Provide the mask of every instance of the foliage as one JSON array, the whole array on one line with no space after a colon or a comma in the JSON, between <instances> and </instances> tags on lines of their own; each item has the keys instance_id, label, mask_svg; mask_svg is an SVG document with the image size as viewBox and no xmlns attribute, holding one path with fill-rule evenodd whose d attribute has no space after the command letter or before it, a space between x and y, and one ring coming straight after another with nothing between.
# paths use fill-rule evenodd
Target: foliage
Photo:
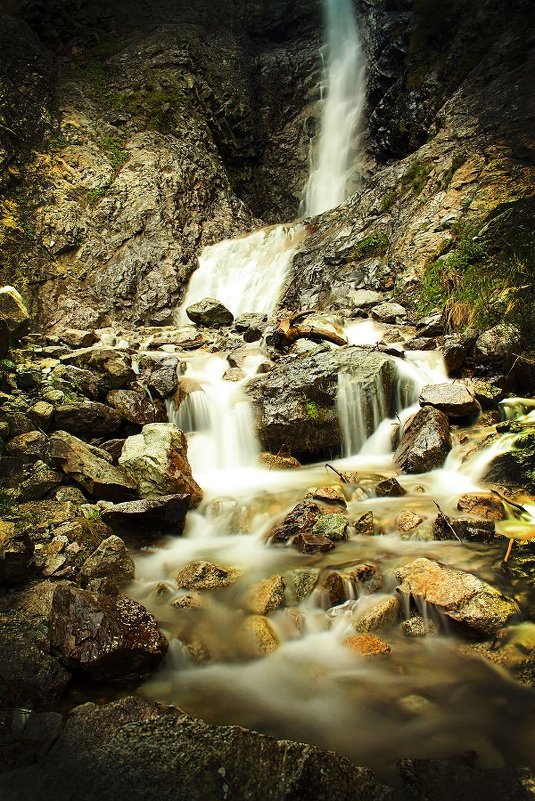
<instances>
[{"instance_id":1,"label":"foliage","mask_svg":"<svg viewBox=\"0 0 535 801\"><path fill-rule=\"evenodd\" d=\"M122 140L116 136L107 136L99 140L99 147L107 153L111 163L114 168L118 168L124 164L128 159L128 152L124 149Z\"/></svg>"},{"instance_id":2,"label":"foliage","mask_svg":"<svg viewBox=\"0 0 535 801\"><path fill-rule=\"evenodd\" d=\"M432 169L431 163L425 160L418 159L413 161L406 173L402 177L401 182L402 186L405 191L411 189L414 196L416 196L420 194L426 184Z\"/></svg>"},{"instance_id":3,"label":"foliage","mask_svg":"<svg viewBox=\"0 0 535 801\"><path fill-rule=\"evenodd\" d=\"M358 259L371 257L385 253L388 247L389 241L385 233L374 232L356 244L354 250L354 257Z\"/></svg>"},{"instance_id":4,"label":"foliage","mask_svg":"<svg viewBox=\"0 0 535 801\"><path fill-rule=\"evenodd\" d=\"M310 401L304 401L304 407L306 414L313 420L318 420L320 416L320 410L318 406L314 402Z\"/></svg>"},{"instance_id":5,"label":"foliage","mask_svg":"<svg viewBox=\"0 0 535 801\"><path fill-rule=\"evenodd\" d=\"M96 200L105 195L110 186L111 185L107 184L102 186L91 189L87 191L87 196L88 200Z\"/></svg>"},{"instance_id":6,"label":"foliage","mask_svg":"<svg viewBox=\"0 0 535 801\"><path fill-rule=\"evenodd\" d=\"M381 199L381 209L384 213L388 211L394 206L398 199L399 195L395 188L393 189L383 195Z\"/></svg>"}]
</instances>

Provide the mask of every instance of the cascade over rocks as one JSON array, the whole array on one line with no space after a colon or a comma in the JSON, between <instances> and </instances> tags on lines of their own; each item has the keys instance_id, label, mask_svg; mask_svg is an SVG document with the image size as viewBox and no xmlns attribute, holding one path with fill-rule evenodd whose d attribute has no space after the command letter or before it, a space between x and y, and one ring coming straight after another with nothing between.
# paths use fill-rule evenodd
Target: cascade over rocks
<instances>
[{"instance_id":1,"label":"cascade over rocks","mask_svg":"<svg viewBox=\"0 0 535 801\"><path fill-rule=\"evenodd\" d=\"M350 376L356 391L360 390L369 404L368 413L370 417L377 385L384 395L387 409L392 405L394 381L394 368L387 356L352 347L297 357L288 356L280 359L266 376L258 376L247 384L246 391L251 398L255 409L258 430L262 446L272 453L289 452L296 456L311 459L326 454L338 454L341 448L341 439L336 402L339 372L343 372Z\"/></svg>"}]
</instances>

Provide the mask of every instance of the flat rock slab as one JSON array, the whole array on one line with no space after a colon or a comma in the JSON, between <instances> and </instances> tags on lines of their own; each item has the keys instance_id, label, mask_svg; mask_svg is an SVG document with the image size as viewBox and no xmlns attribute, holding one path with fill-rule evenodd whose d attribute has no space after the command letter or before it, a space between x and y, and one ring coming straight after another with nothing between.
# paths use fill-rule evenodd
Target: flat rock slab
<instances>
[{"instance_id":1,"label":"flat rock slab","mask_svg":"<svg viewBox=\"0 0 535 801\"><path fill-rule=\"evenodd\" d=\"M160 533L166 533L181 535L184 529L186 515L190 505L190 494L174 494L152 499L147 499L117 504L102 511L101 518L116 531L124 535L133 534L153 535Z\"/></svg>"},{"instance_id":2,"label":"flat rock slab","mask_svg":"<svg viewBox=\"0 0 535 801\"><path fill-rule=\"evenodd\" d=\"M481 412L481 406L465 385L444 383L424 386L419 397L419 402L422 407L431 406L443 412L451 417L473 417Z\"/></svg>"},{"instance_id":3,"label":"flat rock slab","mask_svg":"<svg viewBox=\"0 0 535 801\"><path fill-rule=\"evenodd\" d=\"M431 604L448 617L483 635L493 635L507 623L509 619L521 613L516 602L485 582L473 575L460 570L447 567L427 558L420 558L396 571L395 575L401 582L398 591L404 595L422 599Z\"/></svg>"}]
</instances>

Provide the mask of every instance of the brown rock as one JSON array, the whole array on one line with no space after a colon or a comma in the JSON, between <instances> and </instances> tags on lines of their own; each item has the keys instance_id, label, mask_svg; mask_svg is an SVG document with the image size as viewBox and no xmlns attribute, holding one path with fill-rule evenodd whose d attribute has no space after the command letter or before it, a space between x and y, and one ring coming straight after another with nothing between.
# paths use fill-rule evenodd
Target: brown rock
<instances>
[{"instance_id":1,"label":"brown rock","mask_svg":"<svg viewBox=\"0 0 535 801\"><path fill-rule=\"evenodd\" d=\"M375 493L377 497L401 497L407 494L406 491L395 477L391 477L380 482L375 486Z\"/></svg>"},{"instance_id":2,"label":"brown rock","mask_svg":"<svg viewBox=\"0 0 535 801\"><path fill-rule=\"evenodd\" d=\"M247 594L246 601L246 606L248 610L257 615L266 615L284 605L285 589L285 584L284 579L280 576L276 575L265 579L254 585Z\"/></svg>"},{"instance_id":3,"label":"brown rock","mask_svg":"<svg viewBox=\"0 0 535 801\"><path fill-rule=\"evenodd\" d=\"M490 493L464 493L458 500L457 508L460 510L484 519L494 521L503 520L505 516L504 506L501 500L496 496Z\"/></svg>"},{"instance_id":4,"label":"brown rock","mask_svg":"<svg viewBox=\"0 0 535 801\"><path fill-rule=\"evenodd\" d=\"M247 649L253 657L266 655L276 650L279 646L280 642L271 625L268 619L260 615L252 615L245 620L245 634L248 641L248 645Z\"/></svg>"},{"instance_id":5,"label":"brown rock","mask_svg":"<svg viewBox=\"0 0 535 801\"><path fill-rule=\"evenodd\" d=\"M329 538L321 535L317 535L304 532L294 537L292 543L293 547L303 553L310 554L321 552L327 552L335 548L335 543Z\"/></svg>"},{"instance_id":6,"label":"brown rock","mask_svg":"<svg viewBox=\"0 0 535 801\"><path fill-rule=\"evenodd\" d=\"M357 632L364 633L378 631L393 625L398 622L401 612L401 605L399 599L395 596L390 596L376 601L372 604L367 606L362 611L358 605L352 616L352 622L354 627Z\"/></svg>"},{"instance_id":7,"label":"brown rock","mask_svg":"<svg viewBox=\"0 0 535 801\"><path fill-rule=\"evenodd\" d=\"M260 456L260 464L261 464L271 470L282 470L295 469L301 467L301 463L296 458L289 456L264 452Z\"/></svg>"},{"instance_id":8,"label":"brown rock","mask_svg":"<svg viewBox=\"0 0 535 801\"><path fill-rule=\"evenodd\" d=\"M266 540L274 544L284 543L293 537L303 534L310 534L314 526L321 516L321 510L317 503L310 500L304 500L295 506L286 516L281 522L270 529L266 536Z\"/></svg>"},{"instance_id":9,"label":"brown rock","mask_svg":"<svg viewBox=\"0 0 535 801\"><path fill-rule=\"evenodd\" d=\"M190 495L167 495L157 498L126 502L104 509L101 514L103 521L120 533L127 535L131 534L149 536L153 536L163 533L178 535L183 533L187 511L190 505Z\"/></svg>"},{"instance_id":10,"label":"brown rock","mask_svg":"<svg viewBox=\"0 0 535 801\"><path fill-rule=\"evenodd\" d=\"M397 529L402 533L407 533L413 530L423 522L425 518L411 510L406 509L399 514L396 520Z\"/></svg>"},{"instance_id":11,"label":"brown rock","mask_svg":"<svg viewBox=\"0 0 535 801\"><path fill-rule=\"evenodd\" d=\"M86 586L91 580L102 578L110 578L117 586L132 581L135 576L135 564L129 554L125 544L119 537L112 535L103 541L82 565L79 576L82 586Z\"/></svg>"},{"instance_id":12,"label":"brown rock","mask_svg":"<svg viewBox=\"0 0 535 801\"><path fill-rule=\"evenodd\" d=\"M31 431L27 433L22 433L10 440L6 445L5 449L7 454L15 456L26 462L34 462L43 458L48 441L46 435L39 431Z\"/></svg>"},{"instance_id":13,"label":"brown rock","mask_svg":"<svg viewBox=\"0 0 535 801\"><path fill-rule=\"evenodd\" d=\"M76 436L81 436L87 439L110 436L114 434L120 429L122 422L121 417L115 410L104 404L93 401L86 400L81 402L65 403L58 407L55 412L55 427Z\"/></svg>"},{"instance_id":14,"label":"brown rock","mask_svg":"<svg viewBox=\"0 0 535 801\"><path fill-rule=\"evenodd\" d=\"M374 527L374 516L372 511L368 511L359 517L354 524L357 535L373 536L375 532Z\"/></svg>"},{"instance_id":15,"label":"brown rock","mask_svg":"<svg viewBox=\"0 0 535 801\"><path fill-rule=\"evenodd\" d=\"M419 402L422 407L431 406L443 412L451 417L473 417L481 412L481 406L465 385L458 383L445 384L425 385L420 394Z\"/></svg>"},{"instance_id":16,"label":"brown rock","mask_svg":"<svg viewBox=\"0 0 535 801\"><path fill-rule=\"evenodd\" d=\"M387 655L391 653L391 647L380 638L371 634L364 633L349 636L343 641L343 645L367 658Z\"/></svg>"},{"instance_id":17,"label":"brown rock","mask_svg":"<svg viewBox=\"0 0 535 801\"><path fill-rule=\"evenodd\" d=\"M34 547L28 536L24 533L16 533L14 523L0 521L0 583L9 585L21 583L28 577L33 559Z\"/></svg>"},{"instance_id":18,"label":"brown rock","mask_svg":"<svg viewBox=\"0 0 535 801\"><path fill-rule=\"evenodd\" d=\"M167 416L164 403L159 402L155 403L145 394L136 391L124 389L119 389L108 392L107 397L107 401L118 413L122 419L143 426L150 423L167 422Z\"/></svg>"},{"instance_id":19,"label":"brown rock","mask_svg":"<svg viewBox=\"0 0 535 801\"><path fill-rule=\"evenodd\" d=\"M400 444L394 455L394 462L407 473L424 473L441 466L452 447L448 418L444 413L430 406L426 406L415 415L406 427L402 435Z\"/></svg>"},{"instance_id":20,"label":"brown rock","mask_svg":"<svg viewBox=\"0 0 535 801\"><path fill-rule=\"evenodd\" d=\"M204 561L195 561L190 563L180 570L176 576L176 583L179 589L198 590L210 590L223 588L235 583L242 573L238 570L220 566Z\"/></svg>"}]
</instances>

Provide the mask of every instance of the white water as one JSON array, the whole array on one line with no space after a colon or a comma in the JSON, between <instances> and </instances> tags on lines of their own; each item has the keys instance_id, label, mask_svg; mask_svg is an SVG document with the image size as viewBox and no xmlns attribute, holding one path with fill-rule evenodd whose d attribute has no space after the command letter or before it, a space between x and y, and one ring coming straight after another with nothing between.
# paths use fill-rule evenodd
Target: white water
<instances>
[{"instance_id":1,"label":"white water","mask_svg":"<svg viewBox=\"0 0 535 801\"><path fill-rule=\"evenodd\" d=\"M199 266L192 276L179 316L181 321L188 321L185 311L187 307L207 297L216 298L236 316L245 313L259 313L271 315L274 311L285 284L297 248L304 236L304 229L300 225L291 226L282 225L259 230L238 239L226 240L204 249L199 257Z\"/></svg>"},{"instance_id":2,"label":"white water","mask_svg":"<svg viewBox=\"0 0 535 801\"><path fill-rule=\"evenodd\" d=\"M326 94L322 107L321 128L317 148L311 157L311 172L305 191L304 212L306 216L318 215L343 203L347 198L358 146L358 139L365 102L365 59L351 0L325 0L324 4L327 33L327 61L324 73L322 89Z\"/></svg>"}]
</instances>

